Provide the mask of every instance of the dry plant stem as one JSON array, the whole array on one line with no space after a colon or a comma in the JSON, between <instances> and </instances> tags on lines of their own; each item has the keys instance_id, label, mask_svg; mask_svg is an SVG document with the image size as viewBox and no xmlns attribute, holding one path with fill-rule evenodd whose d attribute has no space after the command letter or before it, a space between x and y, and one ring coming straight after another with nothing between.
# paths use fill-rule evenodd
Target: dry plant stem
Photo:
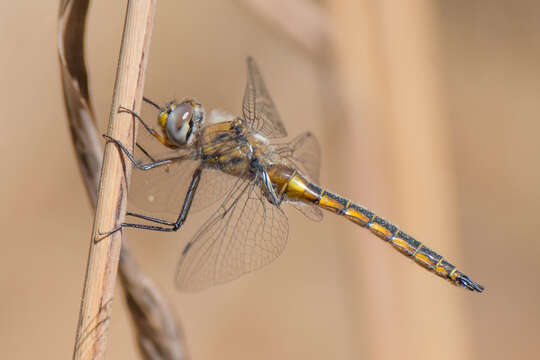
<instances>
[{"instance_id":1,"label":"dry plant stem","mask_svg":"<svg viewBox=\"0 0 540 360\"><path fill-rule=\"evenodd\" d=\"M114 289L123 233L120 231L99 241L99 233L107 232L117 227L124 221L130 170L129 162L125 162L113 144L108 144L105 149L96 213L90 246L87 270L74 351L74 359L90 359L103 358L106 349L107 331L111 313ZM128 2L122 42L108 130L108 135L119 140L130 147L133 143L134 135L133 122L127 114L116 112L119 105L138 111L140 107L144 85L144 76L156 2L152 0L130 0Z\"/></svg>"},{"instance_id":2,"label":"dry plant stem","mask_svg":"<svg viewBox=\"0 0 540 360\"><path fill-rule=\"evenodd\" d=\"M103 153L96 125L95 116L91 106L84 55L84 39L85 21L88 8L88 0L62 0L60 5L58 37L58 48L64 97L73 144L83 179L84 179L92 207L96 207L98 186ZM138 346L144 359L180 359L187 358L187 352L181 330L174 313L152 282L138 267L127 246L125 239L123 239L119 265L120 279L128 308L135 327Z\"/></svg>"}]
</instances>

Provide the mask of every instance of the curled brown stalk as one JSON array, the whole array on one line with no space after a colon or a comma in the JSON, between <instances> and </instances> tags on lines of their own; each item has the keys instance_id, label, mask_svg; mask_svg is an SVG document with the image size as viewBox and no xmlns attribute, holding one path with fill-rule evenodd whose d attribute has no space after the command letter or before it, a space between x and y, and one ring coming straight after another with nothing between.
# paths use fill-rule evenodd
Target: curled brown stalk
<instances>
[{"instance_id":1,"label":"curled brown stalk","mask_svg":"<svg viewBox=\"0 0 540 360\"><path fill-rule=\"evenodd\" d=\"M58 47L64 98L73 143L81 172L92 205L97 208L84 291L74 353L74 358L102 358L105 350L106 336L111 308L117 265L119 260L120 279L133 322L137 332L137 343L144 359L181 359L186 357L183 337L172 311L150 280L139 269L119 232L96 243L96 233L112 229L123 220L125 209L126 181L129 175L129 164L123 163L116 149L109 145L106 150L101 185L99 181L103 156L89 95L86 68L84 61L84 34L88 0L62 0L60 4L58 38ZM144 84L144 74L156 1L148 0L130 0L128 6L108 134L129 144L133 136L132 121L117 120L122 116L115 111L119 104L131 105L134 110L139 108Z\"/></svg>"}]
</instances>

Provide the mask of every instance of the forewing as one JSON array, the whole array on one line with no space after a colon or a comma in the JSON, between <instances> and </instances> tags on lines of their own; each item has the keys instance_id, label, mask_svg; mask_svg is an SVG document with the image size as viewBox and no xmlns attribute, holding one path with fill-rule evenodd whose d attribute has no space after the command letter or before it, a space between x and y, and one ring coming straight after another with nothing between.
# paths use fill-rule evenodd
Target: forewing
<instances>
[{"instance_id":1,"label":"forewing","mask_svg":"<svg viewBox=\"0 0 540 360\"><path fill-rule=\"evenodd\" d=\"M282 253L286 244L288 233L288 225L287 218L281 209L268 202L264 196L261 189L256 181L238 180L238 182L217 211L200 229L183 250L177 271L176 282L178 289L185 291L200 290L214 285L230 281L270 263Z\"/></svg>"},{"instance_id":2,"label":"forewing","mask_svg":"<svg viewBox=\"0 0 540 360\"><path fill-rule=\"evenodd\" d=\"M243 101L243 116L253 130L268 138L279 138L287 136L287 132L282 122L272 99L266 88L264 81L256 64L252 58L248 56L247 65L248 79Z\"/></svg>"}]
</instances>

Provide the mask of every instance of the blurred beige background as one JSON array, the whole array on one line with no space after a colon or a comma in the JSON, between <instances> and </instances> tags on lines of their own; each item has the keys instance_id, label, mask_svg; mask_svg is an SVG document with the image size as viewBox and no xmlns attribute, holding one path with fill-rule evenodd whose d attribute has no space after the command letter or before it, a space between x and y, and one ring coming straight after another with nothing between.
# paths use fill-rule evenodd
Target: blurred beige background
<instances>
[{"instance_id":1,"label":"blurred beige background","mask_svg":"<svg viewBox=\"0 0 540 360\"><path fill-rule=\"evenodd\" d=\"M245 81L245 56L255 56L291 136L309 128L319 137L323 151L321 184L378 212L439 252L488 289L482 296L456 288L418 267L366 231L330 214L322 223L312 223L290 210L289 248L274 264L229 284L193 295L175 292L172 279L180 251L206 214L193 215L184 229L175 235L128 231L129 243L143 268L174 305L186 334L192 359L481 359L536 358L540 353L540 282L540 245L537 234L540 199L539 134L540 128L540 3L533 1L409 1L315 1L332 33L327 41L303 44L276 20L251 1L161 1L158 5L145 94L161 103L173 97L195 96L207 107L239 112ZM1 14L0 99L2 164L0 222L3 231L0 267L0 354L5 359L71 358L93 215L73 155L62 99L56 49L56 2L4 2ZM90 10L86 48L94 106L104 133L110 104L125 5L96 0ZM114 360L138 357L120 292L115 299L107 357Z\"/></svg>"}]
</instances>

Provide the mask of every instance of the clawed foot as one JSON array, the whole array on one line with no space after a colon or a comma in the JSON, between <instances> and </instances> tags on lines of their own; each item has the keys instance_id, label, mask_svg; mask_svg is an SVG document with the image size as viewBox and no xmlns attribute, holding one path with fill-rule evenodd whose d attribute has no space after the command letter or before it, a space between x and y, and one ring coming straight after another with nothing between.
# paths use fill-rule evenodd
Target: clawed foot
<instances>
[{"instance_id":1,"label":"clawed foot","mask_svg":"<svg viewBox=\"0 0 540 360\"><path fill-rule=\"evenodd\" d=\"M111 235L122 229L122 226L120 226L108 232L104 233L98 232L98 233L94 240L94 243L98 243L100 242Z\"/></svg>"}]
</instances>

